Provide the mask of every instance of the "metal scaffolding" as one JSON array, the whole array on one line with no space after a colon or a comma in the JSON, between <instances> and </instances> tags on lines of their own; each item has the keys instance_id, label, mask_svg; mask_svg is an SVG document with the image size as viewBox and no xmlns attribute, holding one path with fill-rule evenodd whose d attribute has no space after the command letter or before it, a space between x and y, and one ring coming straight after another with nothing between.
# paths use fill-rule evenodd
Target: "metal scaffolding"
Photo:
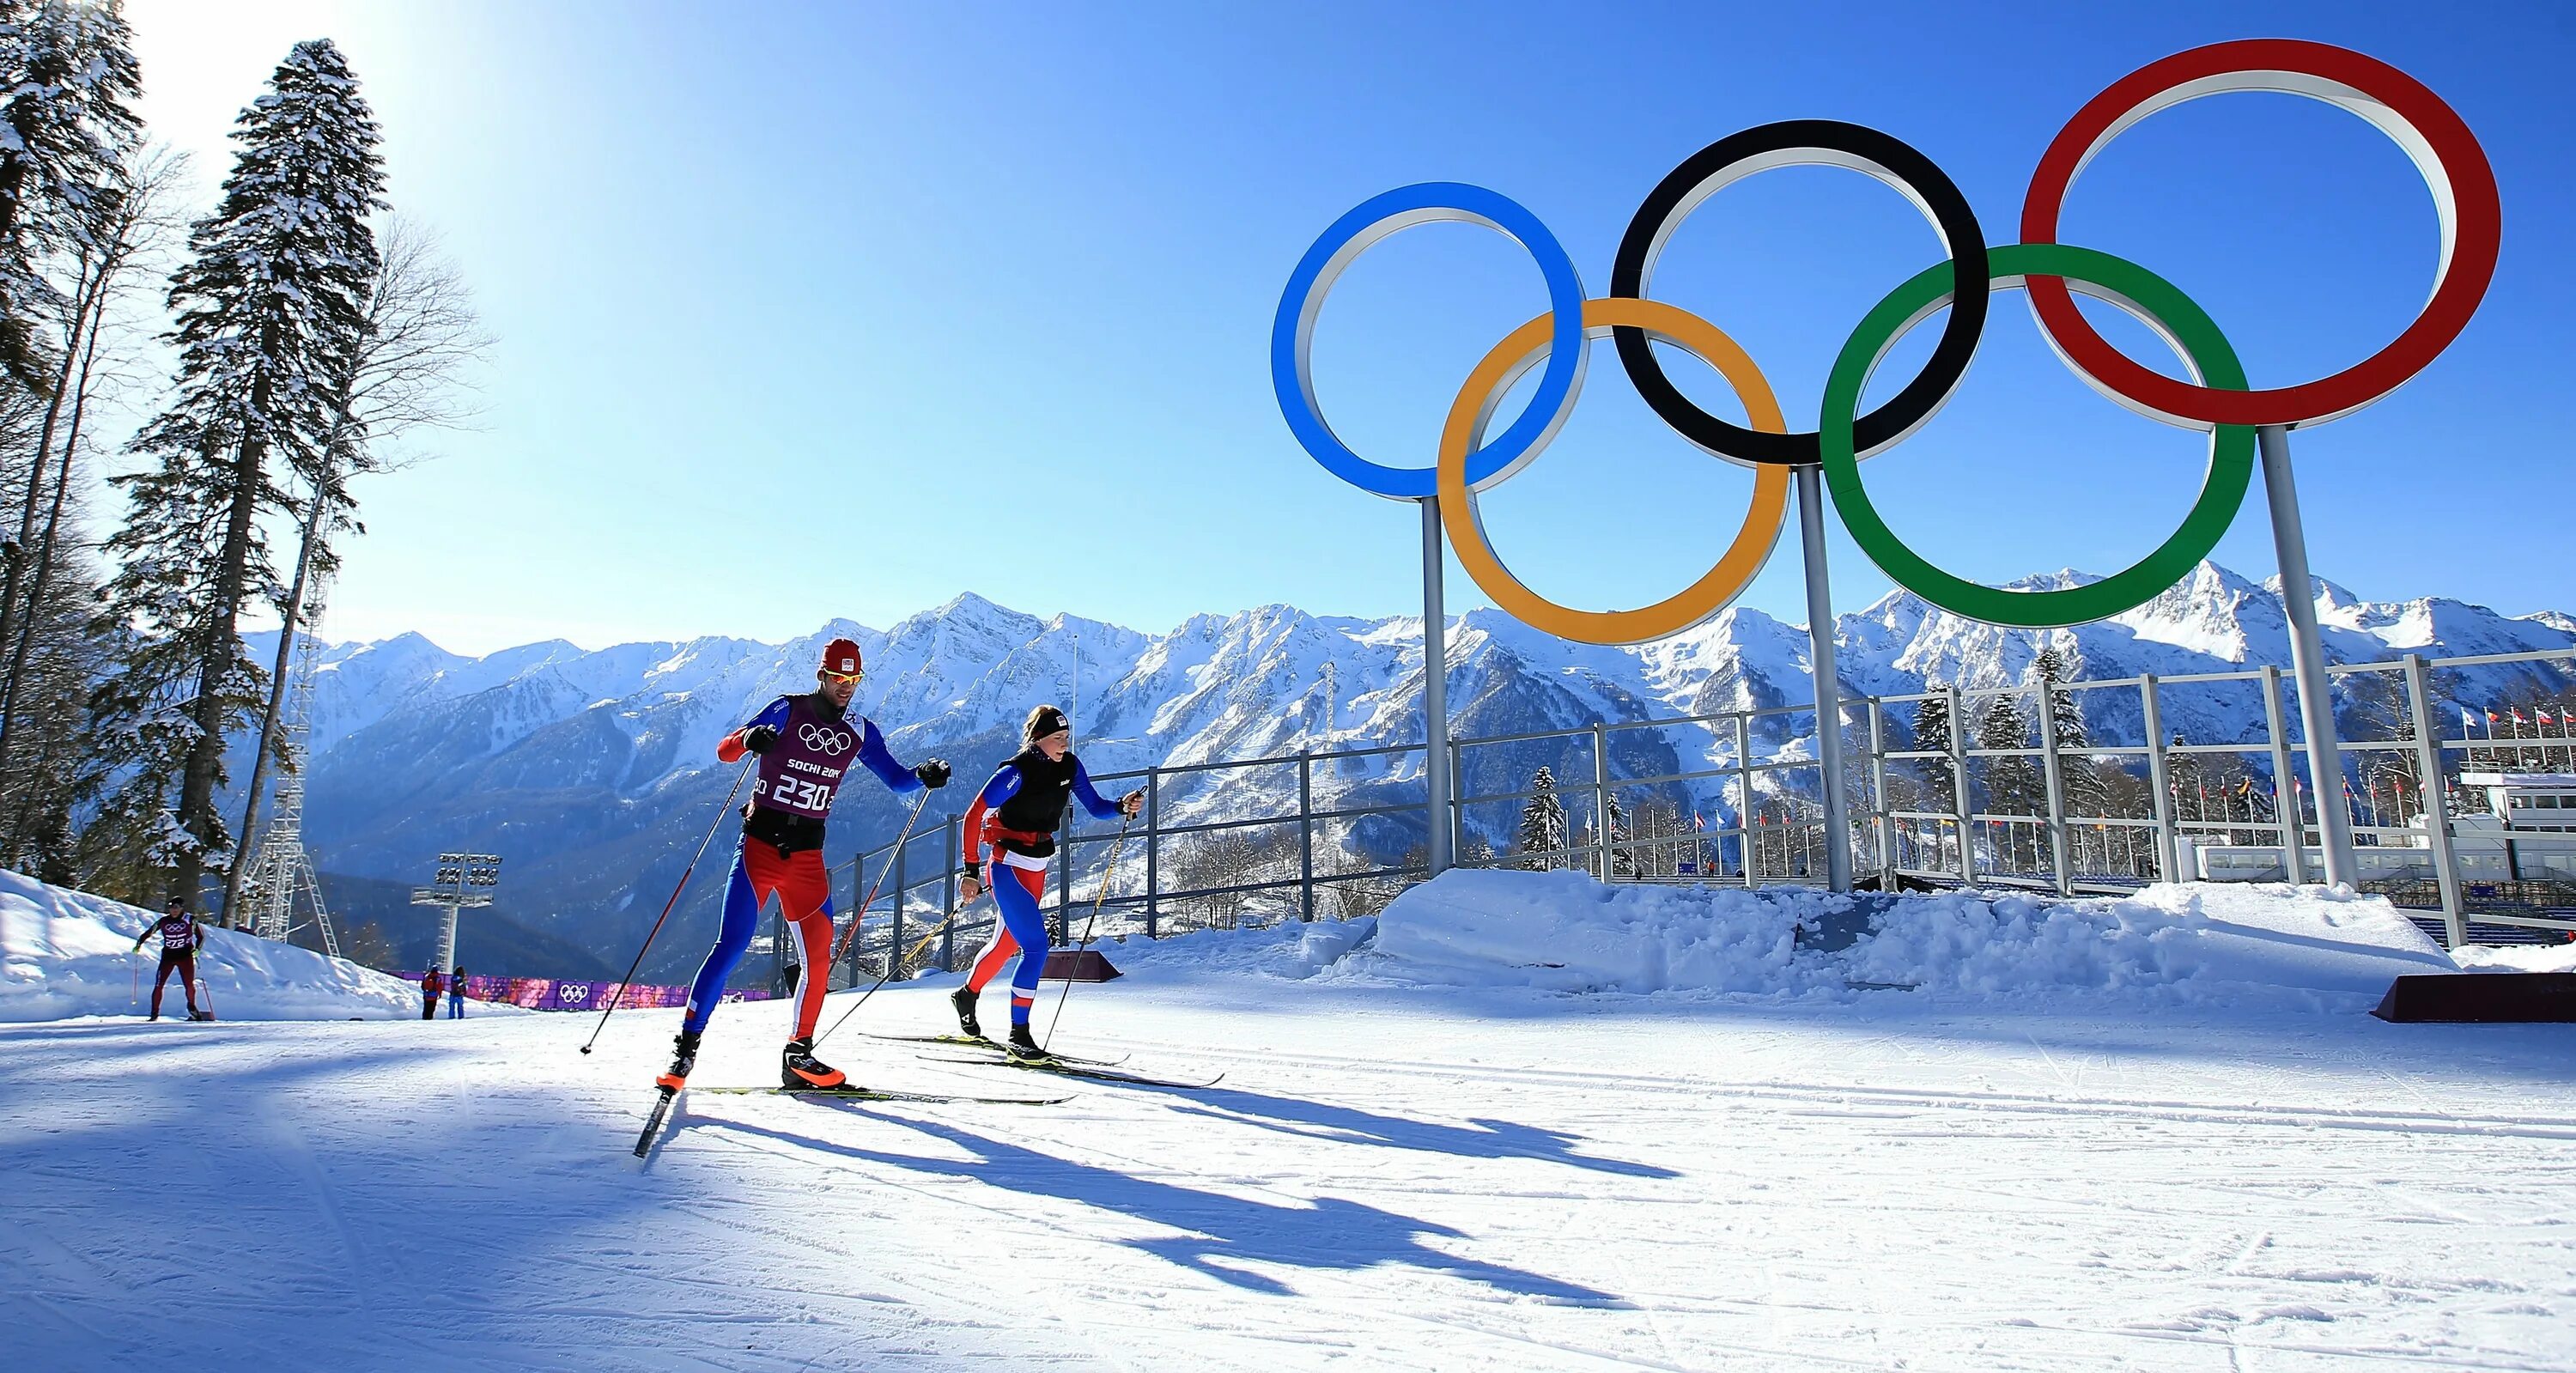
<instances>
[{"instance_id":1,"label":"metal scaffolding","mask_svg":"<svg viewBox=\"0 0 2576 1373\"><path fill-rule=\"evenodd\" d=\"M262 938L285 941L303 927L294 919L299 899L310 914L325 952L337 958L342 952L302 836L302 816L320 646L309 627L318 623L322 589L317 585L306 624L294 650L284 726L284 759L266 821L245 880L244 897L253 932Z\"/></svg>"}]
</instances>

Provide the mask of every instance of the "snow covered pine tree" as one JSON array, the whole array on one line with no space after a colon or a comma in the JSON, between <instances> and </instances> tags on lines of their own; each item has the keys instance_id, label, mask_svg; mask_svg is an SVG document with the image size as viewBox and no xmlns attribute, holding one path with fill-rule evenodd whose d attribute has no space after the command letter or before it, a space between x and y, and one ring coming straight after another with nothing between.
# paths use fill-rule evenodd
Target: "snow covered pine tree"
<instances>
[{"instance_id":1,"label":"snow covered pine tree","mask_svg":"<svg viewBox=\"0 0 2576 1373\"><path fill-rule=\"evenodd\" d=\"M127 524L108 542L121 564L102 614L134 637L125 672L102 685L95 704L107 745L131 770L102 810L146 872L166 873L169 892L194 901L208 867L229 864L232 839L216 808L224 738L248 724L261 698L263 673L245 654L236 626L249 600L278 582L260 516L295 514L277 463L318 474L326 460L335 388L360 340L365 300L380 261L367 217L380 206L383 178L377 125L340 53L327 39L298 43L271 77L271 88L239 116L234 137L240 148L218 209L191 230L191 260L175 275L168 298L180 360L173 401L129 445L160 464L116 479L132 502Z\"/></svg>"}]
</instances>

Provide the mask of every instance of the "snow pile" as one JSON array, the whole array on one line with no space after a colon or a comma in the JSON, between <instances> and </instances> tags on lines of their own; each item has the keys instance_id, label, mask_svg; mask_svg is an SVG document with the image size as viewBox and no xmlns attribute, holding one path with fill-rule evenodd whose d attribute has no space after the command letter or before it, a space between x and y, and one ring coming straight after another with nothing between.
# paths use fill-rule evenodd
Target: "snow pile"
<instances>
[{"instance_id":1,"label":"snow pile","mask_svg":"<svg viewBox=\"0 0 2576 1373\"><path fill-rule=\"evenodd\" d=\"M2540 972L2576 973L2576 941L2549 945L2529 945L2496 947L2468 946L2454 951L2454 958L2465 972L2525 973Z\"/></svg>"},{"instance_id":2,"label":"snow pile","mask_svg":"<svg viewBox=\"0 0 2576 1373\"><path fill-rule=\"evenodd\" d=\"M0 868L0 1022L50 1021L83 1016L145 1014L157 963L158 941L134 953L134 939L156 918L140 908L43 883ZM219 1018L261 1020L417 1017L422 999L417 987L341 959L245 934L208 927L195 967ZM185 1017L186 998L174 973L163 999L164 1016Z\"/></svg>"},{"instance_id":3,"label":"snow pile","mask_svg":"<svg viewBox=\"0 0 2576 1373\"><path fill-rule=\"evenodd\" d=\"M2249 1000L2340 1011L2379 996L2400 973L2455 972L2458 965L2381 898L2344 895L2328 888L2241 884L2150 887L2131 897L2069 900L2017 893L1835 896L1800 888L1744 889L1601 884L1581 874L1461 870L1409 890L1386 907L1370 944L1339 964L1336 974L1433 985L1526 987L1561 992L1668 992L1841 996L1867 988L1898 987L2019 999L2137 993L2158 1001Z\"/></svg>"}]
</instances>

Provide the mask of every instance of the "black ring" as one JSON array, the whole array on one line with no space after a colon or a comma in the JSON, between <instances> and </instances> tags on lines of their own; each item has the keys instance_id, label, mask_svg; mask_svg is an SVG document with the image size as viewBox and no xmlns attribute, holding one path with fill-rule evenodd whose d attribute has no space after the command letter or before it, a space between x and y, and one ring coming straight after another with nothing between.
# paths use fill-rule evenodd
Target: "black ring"
<instances>
[{"instance_id":1,"label":"black ring","mask_svg":"<svg viewBox=\"0 0 2576 1373\"><path fill-rule=\"evenodd\" d=\"M1854 168L1909 191L1927 209L1950 257L1956 281L1974 283L1974 289L1956 290L1942 331L1924 370L1894 397L1854 422L1855 447L1863 457L1892 444L1933 415L1964 377L1978 345L1989 306L1987 246L1973 210L1951 179L1917 149L1881 131L1837 120L1790 120L1746 129L1713 143L1687 159L1652 190L1627 229L1617 250L1609 295L1641 299L1650 258L1660 251L1660 241L1706 194L1700 188L1778 166L1820 163ZM1736 426L1701 409L1673 385L1659 364L1645 330L1623 325L1612 330L1619 358L1638 392L1661 418L1695 445L1720 457L1760 464L1802 465L1821 461L1816 432L1769 433ZM1759 160L1763 165L1738 173L1745 163Z\"/></svg>"}]
</instances>

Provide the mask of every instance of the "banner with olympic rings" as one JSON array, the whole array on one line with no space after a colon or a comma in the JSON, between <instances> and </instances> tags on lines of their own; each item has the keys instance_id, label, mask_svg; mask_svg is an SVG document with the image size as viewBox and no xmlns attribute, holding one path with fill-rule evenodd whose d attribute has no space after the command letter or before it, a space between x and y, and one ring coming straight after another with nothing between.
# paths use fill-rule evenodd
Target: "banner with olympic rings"
<instances>
[{"instance_id":1,"label":"banner with olympic rings","mask_svg":"<svg viewBox=\"0 0 2576 1373\"><path fill-rule=\"evenodd\" d=\"M1419 183L1372 197L1330 225L1292 271L1275 317L1269 354L1274 388L1288 427L1306 453L1345 482L1389 499L1437 498L1442 529L1460 563L1500 608L1534 627L1580 643L1625 644L1666 637L1712 616L1751 585L1784 529L1791 469L1819 467L1841 524L1884 575L1927 602L1976 621L2040 629L2120 615L2168 589L2218 544L2250 489L2258 428L2322 424L2368 406L2423 370L2459 336L2483 299L2497 264L2502 211L2488 157L2456 112L2398 68L2344 48L2296 39L2222 42L2177 54L2130 73L2084 105L2044 151L2025 195L2018 244L1990 247L1968 200L1929 157L1885 132L1830 120L1787 120L1733 133L1690 156L1647 195L1618 245L1607 298L1588 298L1574 262L1535 214L1494 190L1457 183ZM2138 263L2056 240L2063 202L2086 164L2124 130L2162 109L2207 95L2276 91L2327 101L2368 121L2405 151L2433 194L2441 240L2435 287L2416 320L2379 351L2337 374L2286 387L2256 390L2218 323L2173 284ZM1982 337L1993 290L2020 287L2051 348L2094 390L2145 417L2210 434L2203 488L2179 527L2139 561L2096 583L2050 591L1988 587L1942 569L1901 541L1870 502L1859 465L1922 428L1959 387ZM1483 530L1475 498L1534 462L1572 413L1593 339L1605 334L1648 407L1698 449L1754 470L1755 487L1744 522L1709 572L1677 594L1632 611L1578 611L1533 592L1507 568ZM1950 257L1893 288L1857 325L1832 364L1813 430L1791 431L1760 368L1716 323L1646 297L1657 260L1676 226L1729 183L1790 164L1840 166L1886 182L1928 219ZM1310 372L1313 327L1334 281L1367 248L1401 229L1432 222L1478 223L1516 240L1535 260L1551 309L1502 340L1471 372L1447 415L1432 467L1384 465L1352 452L1323 419ZM2131 360L2096 332L2072 301L2079 290L2135 317L2174 346L2190 379L2172 378ZM1709 362L1738 394L1749 424L1734 425L1701 409L1670 383L1649 342L1657 338ZM1924 369L1874 410L1858 411L1875 367L1917 323L1948 310ZM1543 366L1530 404L1499 436L1486 433L1495 405L1523 375Z\"/></svg>"}]
</instances>

